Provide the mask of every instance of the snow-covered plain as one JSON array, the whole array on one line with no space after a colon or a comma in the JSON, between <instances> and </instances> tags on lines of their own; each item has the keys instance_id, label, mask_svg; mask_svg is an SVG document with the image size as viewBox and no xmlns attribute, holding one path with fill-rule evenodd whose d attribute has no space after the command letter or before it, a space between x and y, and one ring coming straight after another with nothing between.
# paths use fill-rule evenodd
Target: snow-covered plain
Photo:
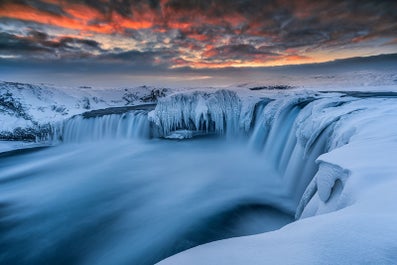
<instances>
[{"instance_id":1,"label":"snow-covered plain","mask_svg":"<svg viewBox=\"0 0 397 265\"><path fill-rule=\"evenodd\" d=\"M3 229L6 237L0 239L7 247L0 260L25 264L39 264L48 257L54 262L58 254L68 261L80 264L152 264L162 259L160 265L189 264L227 265L254 264L397 264L397 165L397 96L394 75L389 73L381 82L370 77L362 78L362 83L344 87L345 81L313 90L311 85L299 85L280 90L261 84L247 84L218 89L214 88L168 89L159 97L151 97L153 88L128 90L128 96L143 90L131 101L123 99L127 90L57 89L36 87L14 90L15 84L3 85L16 101L21 102L19 114L2 111L4 130L13 130L21 121L50 122L56 147L15 157L5 157L1 162L4 169L0 173L0 202L4 202L6 224L16 222L25 232ZM159 101L154 108L132 109L77 115L88 110L85 98L89 98L90 110ZM224 209L236 209L243 205L255 205L252 219L248 218L252 214L238 216L226 214ZM65 254L67 242L81 239L83 250L74 248L71 255ZM64 221L70 223L70 227L58 230L56 235L49 235L52 228L61 226ZM100 235L80 235L82 227L96 233L101 229ZM216 225L208 231L205 226L215 220ZM35 235L44 246L35 245ZM24 258L17 259L21 251L27 253ZM24 175L36 177L20 181ZM48 216L47 222L40 222L42 216ZM31 209L25 213L17 212L21 209ZM97 165L97 158L105 163ZM87 210L92 214L83 218ZM239 225L229 225L236 220ZM63 111L56 110L61 104ZM261 224L258 219L267 220Z\"/></svg>"}]
</instances>

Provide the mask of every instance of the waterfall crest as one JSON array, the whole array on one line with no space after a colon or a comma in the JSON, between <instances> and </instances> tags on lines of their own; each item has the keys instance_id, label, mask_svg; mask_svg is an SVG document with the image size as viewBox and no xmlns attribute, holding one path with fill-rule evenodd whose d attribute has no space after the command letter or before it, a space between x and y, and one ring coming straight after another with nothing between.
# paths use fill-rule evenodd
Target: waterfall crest
<instances>
[{"instance_id":1,"label":"waterfall crest","mask_svg":"<svg viewBox=\"0 0 397 265\"><path fill-rule=\"evenodd\" d=\"M149 138L150 134L150 124L147 118L147 111L136 110L138 111L131 111L120 114L113 114L94 117L85 117L82 115L78 115L71 118L62 123L57 129L59 136L55 136L54 138L61 138L63 142L82 142L103 140L126 139L142 139Z\"/></svg>"}]
</instances>

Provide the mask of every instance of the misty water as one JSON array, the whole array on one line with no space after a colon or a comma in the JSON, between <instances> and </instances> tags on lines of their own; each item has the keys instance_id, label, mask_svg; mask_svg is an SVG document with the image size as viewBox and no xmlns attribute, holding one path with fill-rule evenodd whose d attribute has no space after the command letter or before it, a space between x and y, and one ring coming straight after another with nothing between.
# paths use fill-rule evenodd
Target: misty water
<instances>
[{"instance_id":1,"label":"misty water","mask_svg":"<svg viewBox=\"0 0 397 265\"><path fill-rule=\"evenodd\" d=\"M5 153L0 160L0 258L6 264L153 264L173 254L197 245L220 239L263 232L277 229L293 220L292 213L282 209L288 199L281 191L282 182L279 174L267 160L244 141L214 137L180 141L159 139L145 140L118 140L63 144L53 147Z\"/></svg>"}]
</instances>

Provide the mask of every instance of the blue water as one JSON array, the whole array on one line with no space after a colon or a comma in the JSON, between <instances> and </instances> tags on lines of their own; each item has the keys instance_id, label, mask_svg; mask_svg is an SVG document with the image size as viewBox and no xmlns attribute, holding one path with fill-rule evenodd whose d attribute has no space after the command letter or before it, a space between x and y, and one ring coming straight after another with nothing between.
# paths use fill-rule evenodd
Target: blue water
<instances>
[{"instance_id":1,"label":"blue water","mask_svg":"<svg viewBox=\"0 0 397 265\"><path fill-rule=\"evenodd\" d=\"M87 144L67 144L36 150L25 151L3 155L0 160L0 264L152 264L173 254L196 245L219 239L274 230L292 221L291 213L284 213L277 208L277 199L272 199L281 185L276 173L266 161L243 143L231 144L216 138L185 141L150 140L130 141L103 141Z\"/></svg>"}]
</instances>

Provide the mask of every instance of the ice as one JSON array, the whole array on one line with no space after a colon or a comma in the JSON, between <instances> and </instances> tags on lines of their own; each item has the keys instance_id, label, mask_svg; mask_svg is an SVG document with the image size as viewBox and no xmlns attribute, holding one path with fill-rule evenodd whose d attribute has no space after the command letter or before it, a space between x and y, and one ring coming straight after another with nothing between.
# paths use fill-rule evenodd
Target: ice
<instances>
[{"instance_id":1,"label":"ice","mask_svg":"<svg viewBox=\"0 0 397 265\"><path fill-rule=\"evenodd\" d=\"M312 181L307 188L296 211L296 218L303 218L335 211L344 207L347 203L345 198L341 195L342 190L350 173L337 165L321 162L318 171Z\"/></svg>"},{"instance_id":2,"label":"ice","mask_svg":"<svg viewBox=\"0 0 397 265\"><path fill-rule=\"evenodd\" d=\"M159 127L163 136L168 136L173 131L184 129L188 130L210 132L214 132L223 135L223 134L234 135L238 134L240 130L240 122L241 103L239 98L235 92L226 90L219 90L213 93L196 91L188 93L179 93L160 100L153 112L149 113L149 119Z\"/></svg>"},{"instance_id":3,"label":"ice","mask_svg":"<svg viewBox=\"0 0 397 265\"><path fill-rule=\"evenodd\" d=\"M175 131L174 131L170 134L165 137L165 138L170 139L178 139L180 140L185 139L189 139L194 137L195 133L194 131L184 130L177 130Z\"/></svg>"}]
</instances>

